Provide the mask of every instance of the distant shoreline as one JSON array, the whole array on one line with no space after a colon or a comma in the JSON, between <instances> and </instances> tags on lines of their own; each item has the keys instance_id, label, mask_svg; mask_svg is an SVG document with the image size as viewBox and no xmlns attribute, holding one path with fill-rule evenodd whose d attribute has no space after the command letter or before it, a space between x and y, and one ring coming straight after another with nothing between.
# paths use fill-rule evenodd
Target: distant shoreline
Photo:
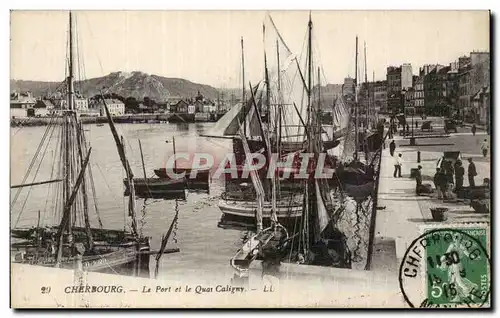
<instances>
[{"instance_id":1,"label":"distant shoreline","mask_svg":"<svg viewBox=\"0 0 500 318\"><path fill-rule=\"evenodd\" d=\"M112 116L115 123L148 123L152 124L163 123L176 123L213 122L217 121L223 114L211 114L207 113L203 116L195 116L195 114L189 114L181 113L177 114L169 113L157 113L155 114L128 114L116 116ZM61 117L25 117L21 118L11 118L10 121L11 127L26 127L45 126L52 122L57 123L61 121ZM104 124L108 122L106 116L95 116L93 117L79 117L81 124Z\"/></svg>"}]
</instances>

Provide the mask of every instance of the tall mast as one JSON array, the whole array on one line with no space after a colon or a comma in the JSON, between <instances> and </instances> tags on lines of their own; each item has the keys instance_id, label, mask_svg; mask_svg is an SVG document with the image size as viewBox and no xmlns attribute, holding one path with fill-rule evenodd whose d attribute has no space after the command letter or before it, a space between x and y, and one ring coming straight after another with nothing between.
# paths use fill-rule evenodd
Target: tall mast
<instances>
[{"instance_id":1,"label":"tall mast","mask_svg":"<svg viewBox=\"0 0 500 318\"><path fill-rule=\"evenodd\" d=\"M310 126L311 124L311 110L312 102L312 25L311 14L309 15L308 32L308 76L307 74L308 80L307 94L308 100L308 121ZM309 139L311 139L314 134L314 131L315 127L313 127L313 130L309 129L310 131ZM311 153L312 151L312 140L310 140L309 145L309 149Z\"/></svg>"},{"instance_id":2,"label":"tall mast","mask_svg":"<svg viewBox=\"0 0 500 318\"><path fill-rule=\"evenodd\" d=\"M267 64L267 59L265 47L264 45L264 60L265 72L266 92L266 111L267 119L268 132L270 132L270 122L271 124L270 117L270 108L271 104L270 97L270 85L268 69ZM263 40L265 40L265 25L263 25Z\"/></svg>"},{"instance_id":3,"label":"tall mast","mask_svg":"<svg viewBox=\"0 0 500 318\"><path fill-rule=\"evenodd\" d=\"M245 77L244 58L244 44L243 37L241 37L241 46L242 70L242 106L245 109L243 113L245 114L243 121L244 129L244 133L246 137L246 116L247 118L245 99L246 101L245 82Z\"/></svg>"},{"instance_id":4,"label":"tall mast","mask_svg":"<svg viewBox=\"0 0 500 318\"><path fill-rule=\"evenodd\" d=\"M355 143L354 160L357 160L358 156L358 104L358 97L357 93L358 75L358 36L356 36L355 67L355 77L354 81L355 87Z\"/></svg>"},{"instance_id":5,"label":"tall mast","mask_svg":"<svg viewBox=\"0 0 500 318\"><path fill-rule=\"evenodd\" d=\"M129 187L129 216L131 217L132 225L132 231L134 236L138 238L137 223L135 209L135 191L133 178L133 174L125 152L125 147L122 136L121 140L116 130L112 117L110 113L102 92L101 91L101 96L103 104L108 121L118 152L121 161L126 174L127 179Z\"/></svg>"},{"instance_id":6,"label":"tall mast","mask_svg":"<svg viewBox=\"0 0 500 318\"><path fill-rule=\"evenodd\" d=\"M64 183L63 206L67 203L71 195L73 174L73 168L71 150L73 149L72 138L73 138L71 128L72 124L73 98L73 53L73 28L72 13L70 10L69 15L69 66L68 64L69 75L67 79L67 108L64 112L63 122L64 141L61 145L64 151ZM64 217L64 213L68 213L68 222L64 224L65 228L61 230L67 230L68 233L71 233L73 206L70 206L67 210L63 210L63 219Z\"/></svg>"},{"instance_id":7,"label":"tall mast","mask_svg":"<svg viewBox=\"0 0 500 318\"><path fill-rule=\"evenodd\" d=\"M282 117L281 111L282 113L281 104L281 77L280 60L278 40L276 40L277 60L277 68L278 72L277 77L278 96L277 101L277 117L278 121L277 125L276 144L277 153L279 159L281 152L281 141L282 125L282 121L281 117ZM278 193L280 191L280 187L279 178L277 180Z\"/></svg>"},{"instance_id":8,"label":"tall mast","mask_svg":"<svg viewBox=\"0 0 500 318\"><path fill-rule=\"evenodd\" d=\"M307 92L308 102L308 123L307 127L309 132L308 137L308 148L309 154L313 152L314 147L312 138L315 136L314 132L315 126L311 127L311 109L312 103L311 99L312 95L312 25L311 14L309 15L308 32L308 68L307 72L308 82ZM309 219L310 213L309 209L312 203L310 196L310 191L312 191L312 186L308 179L305 186L304 200L305 204L303 216L303 230L304 240L303 238L304 246L304 256L307 260L307 255L309 251L310 243L310 228Z\"/></svg>"},{"instance_id":9,"label":"tall mast","mask_svg":"<svg viewBox=\"0 0 500 318\"><path fill-rule=\"evenodd\" d=\"M265 79L266 83L266 103L267 125L267 132L264 136L268 141L269 137L268 133L271 133L270 124L271 126L270 109L271 105L270 96L270 84L268 71L267 64L267 59L265 47L265 26L263 23L263 31L264 53ZM277 193L275 171L273 173L271 180L271 200L272 206L271 217L271 221L273 225L277 223L277 206L276 208ZM271 143L267 143L268 153L267 152L268 163L271 159L272 147ZM274 121L276 128L276 117Z\"/></svg>"},{"instance_id":10,"label":"tall mast","mask_svg":"<svg viewBox=\"0 0 500 318\"><path fill-rule=\"evenodd\" d=\"M373 69L372 84L372 92L371 96L373 97L371 105L373 105L374 109L374 114L376 118L375 119L375 125L379 124L378 123L378 112L376 110L375 100L374 96L375 88L375 72Z\"/></svg>"},{"instance_id":11,"label":"tall mast","mask_svg":"<svg viewBox=\"0 0 500 318\"><path fill-rule=\"evenodd\" d=\"M367 77L367 63L366 46L366 42L364 42L364 52L365 66L364 64L365 72L365 79L366 93L365 91L366 99L366 111L365 109L366 117L366 127L364 128L368 129L369 127L369 114L370 108L369 110L370 105L369 98L369 85Z\"/></svg>"},{"instance_id":12,"label":"tall mast","mask_svg":"<svg viewBox=\"0 0 500 318\"><path fill-rule=\"evenodd\" d=\"M73 35L74 37L73 30L72 13L70 10L69 15L69 26L70 30L69 41L69 67L68 90L68 109L70 110L74 110L74 71L73 66L74 62L73 41Z\"/></svg>"},{"instance_id":13,"label":"tall mast","mask_svg":"<svg viewBox=\"0 0 500 318\"><path fill-rule=\"evenodd\" d=\"M321 109L321 95L320 91L321 91L320 71L320 66L317 69L317 76L318 84L317 82L318 88L318 99L316 112L315 117L316 122L315 124L318 128L318 132L317 149L321 149L320 146L322 130L321 123L319 116Z\"/></svg>"}]
</instances>

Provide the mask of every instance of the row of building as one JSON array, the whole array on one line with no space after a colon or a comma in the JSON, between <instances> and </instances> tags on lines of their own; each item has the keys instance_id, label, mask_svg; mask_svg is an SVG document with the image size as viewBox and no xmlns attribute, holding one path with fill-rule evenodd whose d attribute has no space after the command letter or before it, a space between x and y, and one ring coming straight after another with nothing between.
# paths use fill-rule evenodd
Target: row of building
<instances>
[{"instance_id":1,"label":"row of building","mask_svg":"<svg viewBox=\"0 0 500 318\"><path fill-rule=\"evenodd\" d=\"M10 110L11 118L36 117L42 117L60 114L67 106L67 100L60 95L62 94L55 94L51 97L39 98L34 98L31 92L23 93L17 93L15 92L11 94L10 105ZM90 100L80 95L76 94L74 101L74 107L81 115L92 116L100 116L104 115L104 105L102 101L95 101L91 99ZM123 102L117 99L105 99L106 103L111 114L116 116L125 114L125 106Z\"/></svg>"},{"instance_id":2,"label":"row of building","mask_svg":"<svg viewBox=\"0 0 500 318\"><path fill-rule=\"evenodd\" d=\"M191 114L198 113L214 113L219 111L225 107L226 103L222 102L217 105L205 98L198 92L197 97L185 99L178 97L172 97L165 103L160 104L152 103L139 103L133 107L127 108L124 102L118 99L105 99L106 104L111 114L115 116L122 115L129 113L154 113L158 112L187 113ZM57 93L50 97L38 98L34 98L30 92L24 93L19 93L13 92L10 101L11 118L34 117L41 117L57 115L66 108L67 100L62 94ZM74 103L75 109L83 116L101 116L105 115L103 100L89 99L85 98L79 94L75 94Z\"/></svg>"},{"instance_id":3,"label":"row of building","mask_svg":"<svg viewBox=\"0 0 500 318\"><path fill-rule=\"evenodd\" d=\"M466 121L481 124L489 123L490 109L490 54L486 52L471 52L469 56L459 57L458 61L453 62L448 65L432 64L424 65L418 69L418 75L413 74L412 65L408 63L398 66L387 66L386 80L366 83L361 84L358 96L359 106L363 113L368 105L379 112L393 114L402 112L407 113L456 117ZM354 94L355 80L347 77L344 82L342 93L345 96Z\"/></svg>"}]
</instances>

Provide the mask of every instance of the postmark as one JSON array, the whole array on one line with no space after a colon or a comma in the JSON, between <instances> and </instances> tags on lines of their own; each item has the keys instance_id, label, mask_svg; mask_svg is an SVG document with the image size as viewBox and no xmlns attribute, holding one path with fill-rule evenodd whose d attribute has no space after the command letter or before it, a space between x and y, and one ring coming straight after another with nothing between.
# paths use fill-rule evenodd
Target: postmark
<instances>
[{"instance_id":1,"label":"postmark","mask_svg":"<svg viewBox=\"0 0 500 318\"><path fill-rule=\"evenodd\" d=\"M428 229L410 244L401 262L399 274L399 283L401 291L406 302L411 307L439 307L443 308L464 307L476 308L489 306L490 286L490 271L491 265L488 253L488 228L477 226L467 226L461 227L451 226L451 227Z\"/></svg>"}]
</instances>

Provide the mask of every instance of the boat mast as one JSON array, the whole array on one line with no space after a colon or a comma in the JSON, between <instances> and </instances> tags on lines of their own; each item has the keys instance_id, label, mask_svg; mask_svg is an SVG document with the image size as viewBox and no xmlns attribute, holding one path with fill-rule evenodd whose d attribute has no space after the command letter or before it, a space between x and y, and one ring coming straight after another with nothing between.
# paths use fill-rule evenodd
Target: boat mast
<instances>
[{"instance_id":1,"label":"boat mast","mask_svg":"<svg viewBox=\"0 0 500 318\"><path fill-rule=\"evenodd\" d=\"M270 112L271 103L270 98L270 84L267 63L267 58L266 53L265 46L264 44L264 60L265 72L266 90L266 94L267 132L264 132L268 148L267 155L268 162L269 164L272 156L272 146L269 142L268 144L267 141L269 137L267 134L271 132L270 125L271 125ZM276 208L277 192L276 183L275 170L274 169L271 181L271 201L272 205L271 218L272 225L274 225L278 222L277 217L277 206ZM263 40L265 44L265 25L263 25ZM276 129L276 117L274 121ZM276 133L274 137L276 138Z\"/></svg>"},{"instance_id":2,"label":"boat mast","mask_svg":"<svg viewBox=\"0 0 500 318\"><path fill-rule=\"evenodd\" d=\"M354 160L356 161L358 158L358 148L359 150L358 141L358 96L357 92L358 68L358 36L356 36L356 43L355 64L355 77L354 81L355 87L355 143Z\"/></svg>"},{"instance_id":3,"label":"boat mast","mask_svg":"<svg viewBox=\"0 0 500 318\"><path fill-rule=\"evenodd\" d=\"M77 31L73 28L73 15L70 10L69 17L70 32L69 37L69 60L68 95L68 106L69 110L68 115L68 122L74 120L73 124L67 127L68 133L68 145L70 146L67 151L70 151L72 138L76 139L76 146L81 167L83 170L84 158L84 152L83 148L85 147L82 125L79 122L74 103L74 91L75 93L74 84L74 62L75 58L74 53L74 40L75 36L73 32ZM82 199L83 203L83 209L85 228L87 239L87 246L91 251L93 248L93 241L88 210L88 201L86 181L85 175L81 182ZM70 220L69 225L70 234L71 232L72 221ZM71 167L69 171L73 174ZM71 134L76 133L76 136ZM70 212L70 219L72 216ZM77 165L75 161L75 167Z\"/></svg>"},{"instance_id":4,"label":"boat mast","mask_svg":"<svg viewBox=\"0 0 500 318\"><path fill-rule=\"evenodd\" d=\"M101 91L101 96L103 104L108 121L120 158L120 159L125 170L129 187L129 215L132 220L132 234L136 237L138 237L137 224L135 209L135 191L133 179L133 174L128 161L126 157L125 149L122 136L121 141L115 126L102 92Z\"/></svg>"},{"instance_id":5,"label":"boat mast","mask_svg":"<svg viewBox=\"0 0 500 318\"><path fill-rule=\"evenodd\" d=\"M311 14L309 15L308 32L308 75L307 73L308 81L307 93L308 103L308 126L312 125L311 124L311 114L312 108L311 110L312 102L312 25ZM311 139L314 134L314 129L309 135L309 151L312 152L312 141ZM315 129L315 127L312 128Z\"/></svg>"},{"instance_id":6,"label":"boat mast","mask_svg":"<svg viewBox=\"0 0 500 318\"><path fill-rule=\"evenodd\" d=\"M311 117L312 91L312 25L311 14L309 15L308 30L308 68L307 72L308 85L307 89L308 107L307 105L308 113L308 125L309 130L308 139L308 149L309 153L313 153L313 141L314 131L315 127L311 127L311 123L312 115ZM304 258L307 259L307 255L309 251L310 243L309 234L309 220L310 210L309 212L310 204L310 190L311 182L307 180L305 185L305 189L304 200L305 204L303 216L303 237L304 247L303 245L304 253ZM310 128L313 128L312 132Z\"/></svg>"},{"instance_id":7,"label":"boat mast","mask_svg":"<svg viewBox=\"0 0 500 318\"><path fill-rule=\"evenodd\" d=\"M244 110L243 112L244 116L243 121L244 129L244 133L246 137L246 119L247 115L246 110L246 106L245 99L246 101L245 82L245 76L244 57L244 44L243 37L241 37L241 48L242 68L242 106Z\"/></svg>"},{"instance_id":8,"label":"boat mast","mask_svg":"<svg viewBox=\"0 0 500 318\"><path fill-rule=\"evenodd\" d=\"M64 142L62 146L64 149L64 184L63 207L68 201L71 194L73 174L73 169L71 151L72 147L71 125L72 114L74 101L73 100L73 60L74 62L73 53L73 28L72 13L70 10L69 15L69 63L68 67L69 75L67 79L67 109L63 112L64 116L63 130L64 132ZM68 213L69 220L67 224L67 228L64 228L70 235L71 233L73 206L70 206ZM64 217L64 210L63 211L63 219Z\"/></svg>"},{"instance_id":9,"label":"boat mast","mask_svg":"<svg viewBox=\"0 0 500 318\"><path fill-rule=\"evenodd\" d=\"M278 73L277 75L278 99L278 107L277 116L278 120L277 131L277 140L276 142L277 146L276 146L278 157L278 161L281 155L281 145L282 123L282 110L281 87L281 76L279 48L278 38L276 41L277 59L277 69ZM279 177L277 180L278 193L280 190L280 186Z\"/></svg>"},{"instance_id":10,"label":"boat mast","mask_svg":"<svg viewBox=\"0 0 500 318\"><path fill-rule=\"evenodd\" d=\"M364 42L364 54L365 64L364 66L365 70L365 74L366 98L366 111L365 109L366 115L366 129L369 129L369 114L370 108L369 110L370 105L369 96L369 85L367 77L367 65L366 46L366 42Z\"/></svg>"}]
</instances>

